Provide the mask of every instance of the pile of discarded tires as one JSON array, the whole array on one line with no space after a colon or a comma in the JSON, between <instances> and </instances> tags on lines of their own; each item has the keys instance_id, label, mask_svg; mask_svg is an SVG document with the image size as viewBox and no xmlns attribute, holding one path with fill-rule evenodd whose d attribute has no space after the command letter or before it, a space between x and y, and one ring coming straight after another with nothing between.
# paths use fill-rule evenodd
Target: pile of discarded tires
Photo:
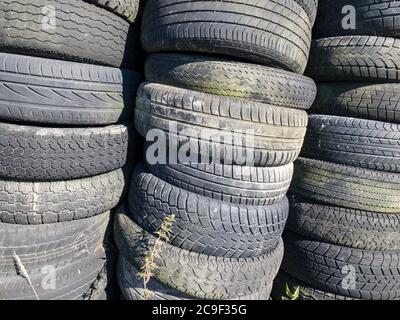
<instances>
[{"instance_id":1,"label":"pile of discarded tires","mask_svg":"<svg viewBox=\"0 0 400 320\"><path fill-rule=\"evenodd\" d=\"M400 102L400 41L399 36L400 2L381 0L333 1L321 0L314 41L312 46L308 74L318 81L318 95L309 118L309 129L306 137L302 156L295 165L295 176L292 189L291 209L285 243L286 247L283 269L276 286L278 297L287 283L290 290L300 287L300 299L400 299ZM345 5L356 16L356 29L343 30L342 9Z\"/></svg>"},{"instance_id":2,"label":"pile of discarded tires","mask_svg":"<svg viewBox=\"0 0 400 320\"><path fill-rule=\"evenodd\" d=\"M315 82L301 75L306 68L311 40L311 29L316 11L316 1L274 0L249 1L245 0L200 1L196 0L147 0L142 23L142 46L150 54L145 65L145 74L147 81L140 86L136 100L135 128L146 141L144 161L134 169L127 204L119 209L115 218L114 235L120 254L117 273L119 284L125 299L269 299L273 280L279 269L283 254L282 234L289 211L286 195L293 173L293 162L300 153L308 121L306 111L313 103L316 93ZM159 251L160 232L166 217L173 217L172 230ZM177 151L189 142L192 157L187 161L173 160ZM222 136L252 131L252 135L243 135L240 142L221 140ZM241 162L241 151L253 160L251 164ZM151 270L155 273L144 280L139 274ZM254 143L253 148L240 149L251 139ZM155 141L156 133L164 133L165 140ZM150 154L161 161L152 164ZM158 154L153 150L158 141ZM213 154L222 162L213 161Z\"/></svg>"},{"instance_id":3,"label":"pile of discarded tires","mask_svg":"<svg viewBox=\"0 0 400 320\"><path fill-rule=\"evenodd\" d=\"M104 299L113 297L113 286L109 285L114 275L117 255L111 240L110 210L118 204L124 193L126 169L122 169L129 159L129 148L135 95L142 78L136 72L125 69L133 66L129 59L134 60L129 51L133 50L135 37L130 23L135 15L134 6L124 9L121 5L137 5L137 1L119 1L120 7L107 7L109 1L56 0L51 2L44 0L2 0L0 4L0 299Z\"/></svg>"}]
</instances>

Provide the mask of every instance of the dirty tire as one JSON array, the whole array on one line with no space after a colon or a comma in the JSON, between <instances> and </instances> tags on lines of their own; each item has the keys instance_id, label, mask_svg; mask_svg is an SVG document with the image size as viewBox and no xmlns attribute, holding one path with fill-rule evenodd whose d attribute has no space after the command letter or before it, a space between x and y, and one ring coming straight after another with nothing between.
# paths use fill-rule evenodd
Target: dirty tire
<instances>
[{"instance_id":1,"label":"dirty tire","mask_svg":"<svg viewBox=\"0 0 400 320\"><path fill-rule=\"evenodd\" d=\"M170 130L171 125L176 127L177 132L191 135L186 137L195 148L191 148L191 162L209 163L207 157L212 158L216 155L225 163L242 165L267 166L282 166L294 161L300 152L304 138L308 119L305 111L270 106L242 99L230 98L177 88L158 84L145 83L139 88L135 114L135 123L137 131L145 138L151 129L161 130L165 132L169 141L176 150L181 150L181 146L186 144L186 140L174 133L174 130ZM235 139L228 138L240 130L240 135L235 134ZM152 153L152 148L147 150Z\"/></svg>"},{"instance_id":2,"label":"dirty tire","mask_svg":"<svg viewBox=\"0 0 400 320\"><path fill-rule=\"evenodd\" d=\"M75 179L89 177L119 169L126 164L128 155L129 135L130 128L124 125L113 125L106 127L82 128L51 128L0 123L0 168L0 176L7 179L14 179L26 181L47 181Z\"/></svg>"},{"instance_id":3,"label":"dirty tire","mask_svg":"<svg viewBox=\"0 0 400 320\"><path fill-rule=\"evenodd\" d=\"M357 35L370 35L400 37L400 5L397 1L389 0L337 0L333 1L325 0L320 0L319 5L318 18L314 30L314 37L319 38L336 36ZM352 6L356 9L355 16L356 25L354 29L344 29L342 23L344 16L342 13L342 8L348 5Z\"/></svg>"},{"instance_id":4,"label":"dirty tire","mask_svg":"<svg viewBox=\"0 0 400 320\"><path fill-rule=\"evenodd\" d=\"M130 66L135 57L130 57L129 62L125 60L125 52L133 52L133 38L129 23L120 17L97 6L80 0L59 0L55 1L41 0L29 0L23 3L19 0L3 0L0 4L0 51L6 52L65 60L75 61L119 67ZM50 18L48 30L43 30L42 23L46 17L51 15L54 7L56 14L56 29L51 23Z\"/></svg>"},{"instance_id":5,"label":"dirty tire","mask_svg":"<svg viewBox=\"0 0 400 320\"><path fill-rule=\"evenodd\" d=\"M163 284L152 278L148 284L148 288L151 294L149 298L144 299L145 295L143 288L143 280L136 276L139 272L136 267L129 262L120 254L118 261L117 271L118 281L123 295L126 300L196 300L196 298L184 294ZM251 295L232 299L230 300L269 300L272 288L271 285L261 291Z\"/></svg>"},{"instance_id":6,"label":"dirty tire","mask_svg":"<svg viewBox=\"0 0 400 320\"><path fill-rule=\"evenodd\" d=\"M56 290L43 289L41 285L43 278L43 274L39 272L29 275L32 285L35 289L40 300L85 300L88 295L90 295L92 286L96 283L99 276L106 270L112 272L115 267L115 259L109 259L109 251L99 247L95 252L73 263L55 269L56 281ZM36 300L35 294L29 285L26 279L16 273L13 277L0 278L0 299L4 300ZM111 254L115 257L115 252Z\"/></svg>"},{"instance_id":7,"label":"dirty tire","mask_svg":"<svg viewBox=\"0 0 400 320\"><path fill-rule=\"evenodd\" d=\"M290 205L290 212L288 222L286 227L287 229L310 238L341 246L349 247L367 250L384 251L400 250L400 241L399 237L400 219L399 215L381 213L350 209L315 203L299 196L289 195Z\"/></svg>"},{"instance_id":8,"label":"dirty tire","mask_svg":"<svg viewBox=\"0 0 400 320\"><path fill-rule=\"evenodd\" d=\"M142 44L145 50L150 53L179 51L226 55L244 59L259 64L269 65L298 73L303 73L307 63L311 39L311 23L306 13L298 3L292 0L276 1L265 0L259 1L255 4L245 0L224 1L211 1L197 0L188 2L184 0L171 0L162 3L156 0L149 0L144 11L142 34Z\"/></svg>"},{"instance_id":9,"label":"dirty tire","mask_svg":"<svg viewBox=\"0 0 400 320\"><path fill-rule=\"evenodd\" d=\"M400 84L396 83L384 83L338 82L332 82L330 83L319 83L317 96L314 104L312 107L312 112L317 113L368 119L381 121L385 122L400 123Z\"/></svg>"},{"instance_id":10,"label":"dirty tire","mask_svg":"<svg viewBox=\"0 0 400 320\"><path fill-rule=\"evenodd\" d=\"M4 53L0 53L0 118L12 122L43 124L92 126L111 124L126 121L133 117L133 107L137 88L141 81L141 76L133 71L121 70L114 68L50 59L40 58Z\"/></svg>"},{"instance_id":11,"label":"dirty tire","mask_svg":"<svg viewBox=\"0 0 400 320\"><path fill-rule=\"evenodd\" d=\"M400 125L383 122L344 117L319 115L309 115L309 124L302 152L302 156L309 158L323 160L342 164L352 166L375 170L400 173Z\"/></svg>"},{"instance_id":12,"label":"dirty tire","mask_svg":"<svg viewBox=\"0 0 400 320\"><path fill-rule=\"evenodd\" d=\"M261 291L271 283L277 274L283 255L283 244L281 241L272 254L250 259L230 259L203 255L183 250L165 243L159 257L155 259L158 269L155 279L172 288L190 296L203 299L230 299L249 295ZM148 252L149 247L153 246L156 239L133 222L124 211L120 209L117 213L114 228L114 235L118 248L123 256L139 268L143 267L144 259Z\"/></svg>"},{"instance_id":13,"label":"dirty tire","mask_svg":"<svg viewBox=\"0 0 400 320\"><path fill-rule=\"evenodd\" d=\"M317 81L355 81L398 82L400 79L400 39L371 36L347 36L343 37L335 37L316 40L313 41L310 58L306 74Z\"/></svg>"},{"instance_id":14,"label":"dirty tire","mask_svg":"<svg viewBox=\"0 0 400 320\"><path fill-rule=\"evenodd\" d=\"M252 100L274 106L308 110L311 106L316 96L316 85L312 79L290 72L263 66L198 55L176 54L153 54L148 57L145 64L145 74L148 81L217 95L228 96Z\"/></svg>"},{"instance_id":15,"label":"dirty tire","mask_svg":"<svg viewBox=\"0 0 400 320\"><path fill-rule=\"evenodd\" d=\"M264 206L276 204L282 201L288 191L293 175L293 163L279 167L255 167L217 164L186 164L146 165L147 170L162 180L181 189L218 200L238 204L256 206Z\"/></svg>"},{"instance_id":16,"label":"dirty tire","mask_svg":"<svg viewBox=\"0 0 400 320\"><path fill-rule=\"evenodd\" d=\"M317 0L295 0L306 12L308 15L312 26L314 25L317 15L318 2L320 2Z\"/></svg>"},{"instance_id":17,"label":"dirty tire","mask_svg":"<svg viewBox=\"0 0 400 320\"><path fill-rule=\"evenodd\" d=\"M143 228L154 235L161 227L166 216L175 214L175 221L171 232L169 244L182 249L206 255L228 258L252 258L272 252L277 247L283 232L289 212L288 203L286 197L279 203L269 206L252 206L232 204L192 193L169 184L153 175L146 172L140 164L134 171L129 192L129 205L130 213L134 221Z\"/></svg>"},{"instance_id":18,"label":"dirty tire","mask_svg":"<svg viewBox=\"0 0 400 320\"><path fill-rule=\"evenodd\" d=\"M298 289L301 290L297 300L311 300L322 301L345 300L357 300L351 298L331 293L316 289L294 278L287 273L281 270L275 279L273 289L271 294L274 300L284 300L283 297L288 299L286 291L287 286L292 294Z\"/></svg>"},{"instance_id":19,"label":"dirty tire","mask_svg":"<svg viewBox=\"0 0 400 320\"><path fill-rule=\"evenodd\" d=\"M139 5L140 0L84 0L87 2L93 3L106 9L122 17L131 23L135 22L138 13Z\"/></svg>"},{"instance_id":20,"label":"dirty tire","mask_svg":"<svg viewBox=\"0 0 400 320\"><path fill-rule=\"evenodd\" d=\"M15 256L18 256L28 273L40 273L41 268L50 265L57 267L61 267L74 262L95 251L104 242L110 223L110 212L78 221L72 221L38 225L21 225L0 223L0 241L1 245L0 252L0 278L15 275Z\"/></svg>"},{"instance_id":21,"label":"dirty tire","mask_svg":"<svg viewBox=\"0 0 400 320\"><path fill-rule=\"evenodd\" d=\"M400 174L382 172L331 163L303 158L299 158L295 164L295 172L291 189L294 193L305 197L308 199L318 201L332 205L374 212L389 213L400 213Z\"/></svg>"},{"instance_id":22,"label":"dirty tire","mask_svg":"<svg viewBox=\"0 0 400 320\"><path fill-rule=\"evenodd\" d=\"M129 174L127 169L121 169L93 177L75 180L52 182L21 182L6 180L0 180L0 222L14 224L42 224L59 222L63 222L82 219L101 214L108 211L116 206L124 194L125 182Z\"/></svg>"},{"instance_id":23,"label":"dirty tire","mask_svg":"<svg viewBox=\"0 0 400 320\"><path fill-rule=\"evenodd\" d=\"M287 232L284 237L285 245L285 255L282 266L282 269L300 281L308 283L317 289L356 299L371 300L398 300L400 297L400 251L374 251L357 249L333 245L299 236L294 233ZM351 288L347 289L341 284L347 274L344 270L351 270L349 266L353 267L356 275L355 280L355 289Z\"/></svg>"}]
</instances>

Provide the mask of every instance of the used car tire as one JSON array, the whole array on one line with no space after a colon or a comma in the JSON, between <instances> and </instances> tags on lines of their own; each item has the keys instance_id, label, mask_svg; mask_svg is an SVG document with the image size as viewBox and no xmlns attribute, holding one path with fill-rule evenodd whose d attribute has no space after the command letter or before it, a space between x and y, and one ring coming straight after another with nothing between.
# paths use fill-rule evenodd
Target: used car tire
<instances>
[{"instance_id":1,"label":"used car tire","mask_svg":"<svg viewBox=\"0 0 400 320\"><path fill-rule=\"evenodd\" d=\"M400 79L400 39L386 37L366 36L343 36L314 40L312 46L308 67L306 74L316 81L353 81L398 82Z\"/></svg>"},{"instance_id":2,"label":"used car tire","mask_svg":"<svg viewBox=\"0 0 400 320\"><path fill-rule=\"evenodd\" d=\"M128 176L129 172L128 168L124 168L100 175L88 178L64 181L48 182L25 182L6 180L0 180L0 222L14 224L43 224L69 221L82 219L101 214L110 210L116 206L124 194L126 176Z\"/></svg>"},{"instance_id":3,"label":"used car tire","mask_svg":"<svg viewBox=\"0 0 400 320\"><path fill-rule=\"evenodd\" d=\"M321 161L304 158L299 158L295 164L295 172L291 189L294 193L310 199L331 205L374 212L400 214L400 174L383 172L354 167L342 165Z\"/></svg>"},{"instance_id":4,"label":"used car tire","mask_svg":"<svg viewBox=\"0 0 400 320\"><path fill-rule=\"evenodd\" d=\"M154 261L158 267L156 274L154 278L163 283L181 292L194 297L204 299L230 299L249 295L261 291L271 283L277 274L283 255L283 244L282 241L272 253L257 258L245 259L232 259L208 256L179 249L164 242L159 256ZM157 238L152 236L133 222L124 209L119 208L115 217L114 230L114 236L118 249L123 256L140 269L143 265L145 257L148 253L149 248L153 246Z\"/></svg>"},{"instance_id":5,"label":"used car tire","mask_svg":"<svg viewBox=\"0 0 400 320\"><path fill-rule=\"evenodd\" d=\"M244 0L227 1L229 0L215 1L196 0L188 2L184 0L170 0L162 3L156 0L148 0L144 11L142 29L142 45L148 53L178 51L228 55L247 60L259 64L263 64L303 74L306 66L310 48L311 34L311 22L305 11L296 1L290 0L278 1L264 0L254 3Z\"/></svg>"},{"instance_id":6,"label":"used car tire","mask_svg":"<svg viewBox=\"0 0 400 320\"><path fill-rule=\"evenodd\" d=\"M141 76L137 72L106 67L72 62L4 53L0 53L0 118L12 122L83 126L95 126L111 124L127 121L133 118L133 108L136 92L141 80Z\"/></svg>"},{"instance_id":7,"label":"used car tire","mask_svg":"<svg viewBox=\"0 0 400 320\"><path fill-rule=\"evenodd\" d=\"M400 125L383 122L353 118L333 116L317 115L310 115L308 128L302 151L302 156L341 164L381 171L400 173Z\"/></svg>"},{"instance_id":8,"label":"used car tire","mask_svg":"<svg viewBox=\"0 0 400 320\"><path fill-rule=\"evenodd\" d=\"M23 3L18 0L2 0L0 6L0 50L4 52L45 57L56 59L74 61L118 67L132 67L135 58L130 55L129 60L125 56L127 52L134 53L135 46L133 33L128 22L116 15L95 5L79 0L58 0L50 2L46 0L28 0Z\"/></svg>"},{"instance_id":9,"label":"used car tire","mask_svg":"<svg viewBox=\"0 0 400 320\"><path fill-rule=\"evenodd\" d=\"M145 74L148 81L217 95L228 96L252 100L274 106L308 110L313 103L316 95L316 85L312 79L290 72L263 66L198 55L176 54L153 54L148 57L145 64Z\"/></svg>"},{"instance_id":10,"label":"used car tire","mask_svg":"<svg viewBox=\"0 0 400 320\"><path fill-rule=\"evenodd\" d=\"M313 26L315 22L317 15L317 10L319 3L319 1L317 0L295 0L306 12L308 15L310 19L311 25Z\"/></svg>"},{"instance_id":11,"label":"used car tire","mask_svg":"<svg viewBox=\"0 0 400 320\"><path fill-rule=\"evenodd\" d=\"M85 0L85 1L93 3L99 6L103 7L112 12L124 18L131 23L135 22L138 12L140 0Z\"/></svg>"},{"instance_id":12,"label":"used car tire","mask_svg":"<svg viewBox=\"0 0 400 320\"><path fill-rule=\"evenodd\" d=\"M147 231L155 235L161 227L166 216L174 215L175 219L170 236L170 244L176 247L193 252L211 256L230 258L249 258L258 257L274 251L278 245L284 229L289 211L288 204L286 197L279 203L269 206L253 206L233 204L198 195L171 185L153 175L146 172L140 164L134 171L131 183L128 202L131 216L135 222Z\"/></svg>"},{"instance_id":13,"label":"used car tire","mask_svg":"<svg viewBox=\"0 0 400 320\"><path fill-rule=\"evenodd\" d=\"M143 83L138 91L135 114L135 125L138 132L148 141L147 134L152 130L158 134L162 133L176 151L181 151L186 139L190 140L191 149L190 162L209 163L209 158L218 157L224 163L252 166L281 166L292 162L298 157L303 143L308 119L305 111L271 106L242 99L224 97L157 84L149 83ZM182 134L189 134L183 140ZM160 146L165 149L166 142ZM176 129L170 128L176 125Z\"/></svg>"}]
</instances>

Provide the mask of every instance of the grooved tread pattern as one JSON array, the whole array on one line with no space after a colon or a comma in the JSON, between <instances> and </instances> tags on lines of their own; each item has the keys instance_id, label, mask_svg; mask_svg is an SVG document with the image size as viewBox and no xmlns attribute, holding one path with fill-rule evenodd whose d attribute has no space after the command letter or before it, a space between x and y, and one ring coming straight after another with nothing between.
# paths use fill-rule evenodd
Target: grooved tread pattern
<instances>
[{"instance_id":1,"label":"grooved tread pattern","mask_svg":"<svg viewBox=\"0 0 400 320\"><path fill-rule=\"evenodd\" d=\"M158 84L145 83L139 88L135 113L135 125L138 132L145 138L151 129L157 129L166 132L169 140L180 151L183 140L178 137L178 133L186 134L190 142L198 148L191 147L191 163L208 163L209 158L213 158L217 156L226 163L242 165L249 162L257 166L281 166L294 161L300 152L304 138L308 120L307 113L302 110L293 110L286 108L274 107L250 101L207 94Z\"/></svg>"},{"instance_id":2,"label":"grooved tread pattern","mask_svg":"<svg viewBox=\"0 0 400 320\"><path fill-rule=\"evenodd\" d=\"M194 0L189 2L185 0L169 0L163 1L149 0L144 11L142 37L142 44L145 50L151 53L180 51L228 55L244 59L259 64L265 64L299 73L303 73L306 66L309 53L311 38L311 22L304 9L296 2L292 0L261 0L251 3L246 0L228 0L216 1Z\"/></svg>"},{"instance_id":3,"label":"grooved tread pattern","mask_svg":"<svg viewBox=\"0 0 400 320\"><path fill-rule=\"evenodd\" d=\"M199 254L177 248L166 243L163 244L160 255L154 260L158 267L154 278L174 289L191 296L203 299L230 299L249 295L260 291L267 287L273 280L278 272L283 257L283 245L282 240L276 249L270 254L248 259L230 259ZM114 236L118 247L121 253L127 260L140 268L144 265L144 258L147 254L149 249L157 239L139 227L126 215L125 210L118 209L114 226Z\"/></svg>"},{"instance_id":4,"label":"grooved tread pattern","mask_svg":"<svg viewBox=\"0 0 400 320\"><path fill-rule=\"evenodd\" d=\"M309 115L309 124L301 156L316 159L375 170L400 173L400 125L376 121L345 117L318 115Z\"/></svg>"},{"instance_id":5,"label":"grooved tread pattern","mask_svg":"<svg viewBox=\"0 0 400 320\"><path fill-rule=\"evenodd\" d=\"M124 192L127 170L118 169L112 172L88 178L64 181L50 182L21 182L6 180L0 180L0 222L14 224L43 224L83 219L106 212L115 207L119 202Z\"/></svg>"},{"instance_id":6,"label":"grooved tread pattern","mask_svg":"<svg viewBox=\"0 0 400 320\"><path fill-rule=\"evenodd\" d=\"M112 171L123 167L127 161L128 154L129 128L125 125L113 125L105 127L81 128L54 128L27 126L4 123L0 123L0 177L28 181L48 181L74 179L92 176Z\"/></svg>"},{"instance_id":7,"label":"grooved tread pattern","mask_svg":"<svg viewBox=\"0 0 400 320\"><path fill-rule=\"evenodd\" d=\"M135 96L137 88L141 81L141 76L136 72L114 68L50 59L18 55L7 53L0 53L0 119L5 119L14 122L66 125L80 125L84 126L103 125L126 121L133 117L133 109Z\"/></svg>"},{"instance_id":8,"label":"grooved tread pattern","mask_svg":"<svg viewBox=\"0 0 400 320\"><path fill-rule=\"evenodd\" d=\"M400 239L399 235L400 223L400 215L388 214L343 208L339 207L315 203L299 196L289 195L290 207L290 212L286 228L292 231L310 238L341 246L349 247L368 250L383 251L400 250Z\"/></svg>"},{"instance_id":9,"label":"grooved tread pattern","mask_svg":"<svg viewBox=\"0 0 400 320\"><path fill-rule=\"evenodd\" d=\"M368 119L396 123L400 123L400 85L397 83L383 83L339 82L332 82L330 83L317 83L318 91L316 99L311 111L317 113Z\"/></svg>"},{"instance_id":10,"label":"grooved tread pattern","mask_svg":"<svg viewBox=\"0 0 400 320\"><path fill-rule=\"evenodd\" d=\"M153 54L148 57L145 64L145 73L147 81L154 82L217 95L228 96L252 100L275 106L309 110L316 96L316 85L312 79L287 71L262 66L205 56L198 55L176 54L167 54Z\"/></svg>"},{"instance_id":11,"label":"grooved tread pattern","mask_svg":"<svg viewBox=\"0 0 400 320\"><path fill-rule=\"evenodd\" d=\"M131 23L135 22L138 12L140 0L85 0L85 1L93 3L99 6L103 7L120 16L124 18Z\"/></svg>"},{"instance_id":12,"label":"grooved tread pattern","mask_svg":"<svg viewBox=\"0 0 400 320\"><path fill-rule=\"evenodd\" d=\"M55 1L43 0L30 0L25 2L18 0L3 0L0 4L0 51L59 59L76 61L120 67L125 64L124 58L125 52L132 52L132 37L129 23L118 16L93 4L78 0L59 0ZM55 27L52 20L55 11Z\"/></svg>"},{"instance_id":13,"label":"grooved tread pattern","mask_svg":"<svg viewBox=\"0 0 400 320\"><path fill-rule=\"evenodd\" d=\"M317 9L319 4L318 2L320 1L316 0L295 0L306 12L308 15L310 19L311 25L314 25L317 15Z\"/></svg>"},{"instance_id":14,"label":"grooved tread pattern","mask_svg":"<svg viewBox=\"0 0 400 320\"><path fill-rule=\"evenodd\" d=\"M198 195L173 186L145 171L140 164L134 172L129 193L129 207L132 218L139 225L153 234L158 231L167 215L175 215L175 221L171 232L170 243L174 246L190 251L212 256L216 256L228 258L251 258L269 253L277 247L285 226L289 211L287 199L283 199L281 203L270 206L249 206L232 204Z\"/></svg>"},{"instance_id":15,"label":"grooved tread pattern","mask_svg":"<svg viewBox=\"0 0 400 320\"><path fill-rule=\"evenodd\" d=\"M285 255L282 266L283 270L297 279L309 284L313 287L320 290L356 299L371 300L398 300L400 297L400 251L378 251L364 250L334 245L301 237L293 233L287 232L284 237L285 245ZM352 271L354 271L354 277L352 277Z\"/></svg>"},{"instance_id":16,"label":"grooved tread pattern","mask_svg":"<svg viewBox=\"0 0 400 320\"><path fill-rule=\"evenodd\" d=\"M365 81L398 82L400 79L400 39L387 37L365 36L344 36L319 39L313 41L308 67L306 74L317 81Z\"/></svg>"},{"instance_id":17,"label":"grooved tread pattern","mask_svg":"<svg viewBox=\"0 0 400 320\"><path fill-rule=\"evenodd\" d=\"M200 195L227 202L246 205L261 206L272 205L281 202L289 188L293 174L293 164L291 163L284 166L278 167L256 167L240 166L217 164L170 164L162 165L158 164L146 166L147 170L159 178L177 187Z\"/></svg>"},{"instance_id":18,"label":"grooved tread pattern","mask_svg":"<svg viewBox=\"0 0 400 320\"><path fill-rule=\"evenodd\" d=\"M337 164L304 158L299 158L295 164L295 172L291 189L293 193L300 195L309 199L336 206L382 213L400 213L400 174L383 172Z\"/></svg>"}]
</instances>

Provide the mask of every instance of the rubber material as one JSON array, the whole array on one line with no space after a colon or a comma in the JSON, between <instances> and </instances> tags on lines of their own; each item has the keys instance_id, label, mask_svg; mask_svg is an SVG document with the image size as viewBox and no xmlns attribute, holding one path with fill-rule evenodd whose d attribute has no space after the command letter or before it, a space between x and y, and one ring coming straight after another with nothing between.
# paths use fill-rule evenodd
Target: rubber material
<instances>
[{"instance_id":1,"label":"rubber material","mask_svg":"<svg viewBox=\"0 0 400 320\"><path fill-rule=\"evenodd\" d=\"M103 7L112 12L124 18L131 23L135 22L138 12L140 0L85 0L85 1L93 3L99 6Z\"/></svg>"}]
</instances>

